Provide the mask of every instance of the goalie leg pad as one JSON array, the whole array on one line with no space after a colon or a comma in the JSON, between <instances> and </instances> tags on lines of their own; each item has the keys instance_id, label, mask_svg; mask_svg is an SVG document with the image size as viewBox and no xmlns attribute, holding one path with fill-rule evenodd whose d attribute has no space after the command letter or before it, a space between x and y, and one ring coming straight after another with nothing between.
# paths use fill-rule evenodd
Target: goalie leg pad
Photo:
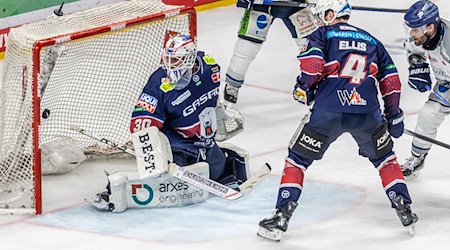
<instances>
[{"instance_id":1,"label":"goalie leg pad","mask_svg":"<svg viewBox=\"0 0 450 250\"><path fill-rule=\"evenodd\" d=\"M86 156L77 145L63 142L51 142L43 145L41 149L42 161L42 174L46 175L49 174L60 174L72 171L74 169L82 162L86 160Z\"/></svg>"},{"instance_id":2,"label":"goalie leg pad","mask_svg":"<svg viewBox=\"0 0 450 250\"><path fill-rule=\"evenodd\" d=\"M188 205L206 201L209 195L209 192L194 186L168 174L163 174L155 178L151 177L144 179L140 179L137 172L118 172L108 175L108 180L107 191L98 194L92 199L85 200L100 210L105 210L117 213L122 212L129 208L137 208L172 207ZM204 177L209 178L209 165L205 162L201 162L184 167L190 171Z\"/></svg>"},{"instance_id":3,"label":"goalie leg pad","mask_svg":"<svg viewBox=\"0 0 450 250\"><path fill-rule=\"evenodd\" d=\"M118 213L125 211L128 208L127 187L129 183L126 174L119 172L108 175L107 179L108 179L107 191L102 193L97 194L95 202L89 202L98 208L103 210L107 210Z\"/></svg>"},{"instance_id":4,"label":"goalie leg pad","mask_svg":"<svg viewBox=\"0 0 450 250\"><path fill-rule=\"evenodd\" d=\"M166 173L168 169L168 162L173 162L173 157L170 143L165 134L161 133L157 127L153 126L148 128L145 128L132 134L132 139L135 152L139 176L143 179L150 177L157 177L164 173Z\"/></svg>"},{"instance_id":5,"label":"goalie leg pad","mask_svg":"<svg viewBox=\"0 0 450 250\"><path fill-rule=\"evenodd\" d=\"M235 185L237 186L241 184L247 180L250 176L249 163L248 165L249 159L249 154L246 150L235 145L231 143L220 143L219 146L226 158L225 170L220 179L219 180L222 184L231 186Z\"/></svg>"}]
</instances>

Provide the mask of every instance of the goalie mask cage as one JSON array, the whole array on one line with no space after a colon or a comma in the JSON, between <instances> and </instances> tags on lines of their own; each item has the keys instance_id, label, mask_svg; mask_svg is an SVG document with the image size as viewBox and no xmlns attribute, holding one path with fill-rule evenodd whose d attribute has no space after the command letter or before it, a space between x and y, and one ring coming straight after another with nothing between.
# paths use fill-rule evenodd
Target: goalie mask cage
<instances>
[{"instance_id":1,"label":"goalie mask cage","mask_svg":"<svg viewBox=\"0 0 450 250\"><path fill-rule=\"evenodd\" d=\"M149 77L160 65L160 57L166 35L170 32L178 32L196 37L196 13L192 7L172 6L166 5L158 0L132 0L99 7L22 26L11 30L3 67L3 73L0 89L0 214L33 213L39 214L42 210L41 171L41 154L40 149L45 143L63 142L77 145L84 151L107 153L111 150L96 141L69 129L70 124L78 126L118 143L127 144L130 140L129 123L134 106Z\"/></svg>"}]
</instances>

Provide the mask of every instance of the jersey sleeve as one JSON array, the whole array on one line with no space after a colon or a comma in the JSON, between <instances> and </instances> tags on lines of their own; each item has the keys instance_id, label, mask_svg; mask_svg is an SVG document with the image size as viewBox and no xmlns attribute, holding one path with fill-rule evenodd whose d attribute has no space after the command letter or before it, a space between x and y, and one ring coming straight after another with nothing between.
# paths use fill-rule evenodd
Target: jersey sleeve
<instances>
[{"instance_id":1,"label":"jersey sleeve","mask_svg":"<svg viewBox=\"0 0 450 250\"><path fill-rule=\"evenodd\" d=\"M401 90L401 84L397 69L393 61L388 53L382 44L378 41L378 60L377 64L378 70L377 79L379 82L379 86L383 101L384 101L384 112L386 116L393 116L399 112L399 106Z\"/></svg>"},{"instance_id":2,"label":"jersey sleeve","mask_svg":"<svg viewBox=\"0 0 450 250\"><path fill-rule=\"evenodd\" d=\"M310 35L298 57L299 63L300 63L301 77L298 78L302 86L306 88L309 88L320 81L323 77L325 65L325 59L324 52L326 48L326 42L324 29L320 28Z\"/></svg>"},{"instance_id":3,"label":"jersey sleeve","mask_svg":"<svg viewBox=\"0 0 450 250\"><path fill-rule=\"evenodd\" d=\"M130 126L130 130L132 133L140 130L147 127L154 126L158 127L160 130L163 125L166 115L163 103L163 92L158 89L160 88L154 88L154 86L159 86L160 82L157 81L158 79L152 75L149 79L147 83L139 97L132 113Z\"/></svg>"}]
</instances>

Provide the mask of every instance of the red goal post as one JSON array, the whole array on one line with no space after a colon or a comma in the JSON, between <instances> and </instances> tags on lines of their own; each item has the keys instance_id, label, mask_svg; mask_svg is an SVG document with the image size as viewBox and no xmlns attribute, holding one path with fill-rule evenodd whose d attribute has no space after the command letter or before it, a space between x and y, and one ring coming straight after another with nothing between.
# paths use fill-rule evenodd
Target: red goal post
<instances>
[{"instance_id":1,"label":"red goal post","mask_svg":"<svg viewBox=\"0 0 450 250\"><path fill-rule=\"evenodd\" d=\"M44 144L62 141L75 144L85 152L108 153L112 150L69 129L71 123L123 144L128 143L130 138L129 127L130 116L140 92L151 74L160 64L160 55L167 32L177 32L196 36L196 11L191 7L165 5L158 0L133 0L99 7L18 27L11 29L3 67L3 76L0 82L0 214L25 213L42 213L41 162L41 149Z\"/></svg>"}]
</instances>

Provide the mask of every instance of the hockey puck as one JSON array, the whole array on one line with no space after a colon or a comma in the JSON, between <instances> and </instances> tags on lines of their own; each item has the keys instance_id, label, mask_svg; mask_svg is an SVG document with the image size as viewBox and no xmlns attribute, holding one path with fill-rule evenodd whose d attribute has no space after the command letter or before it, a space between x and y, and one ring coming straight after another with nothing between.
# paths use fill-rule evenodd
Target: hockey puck
<instances>
[{"instance_id":1,"label":"hockey puck","mask_svg":"<svg viewBox=\"0 0 450 250\"><path fill-rule=\"evenodd\" d=\"M44 111L42 113L42 118L47 119L48 118L50 114L50 110L48 109L44 109Z\"/></svg>"}]
</instances>

